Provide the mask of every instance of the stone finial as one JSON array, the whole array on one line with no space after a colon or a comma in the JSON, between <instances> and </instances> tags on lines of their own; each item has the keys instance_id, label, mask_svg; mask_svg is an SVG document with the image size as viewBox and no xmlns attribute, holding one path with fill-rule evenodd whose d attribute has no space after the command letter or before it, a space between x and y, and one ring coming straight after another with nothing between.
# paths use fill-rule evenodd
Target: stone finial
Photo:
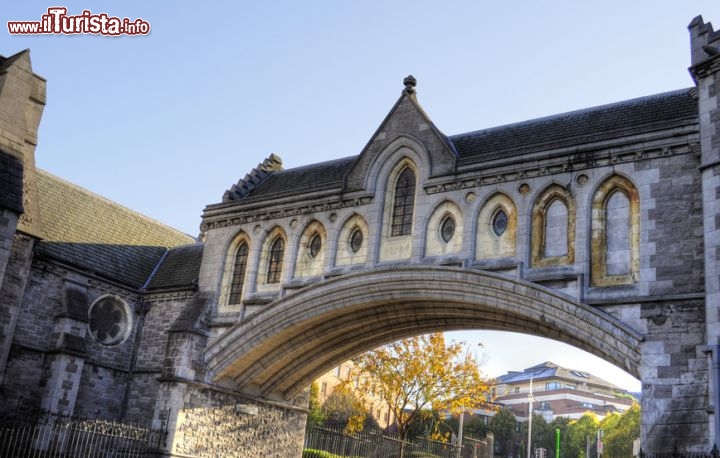
<instances>
[{"instance_id":1,"label":"stone finial","mask_svg":"<svg viewBox=\"0 0 720 458\"><path fill-rule=\"evenodd\" d=\"M282 160L278 155L272 154L250 172L224 193L222 201L227 202L240 199L246 196L269 175L276 171L282 170Z\"/></svg>"},{"instance_id":2,"label":"stone finial","mask_svg":"<svg viewBox=\"0 0 720 458\"><path fill-rule=\"evenodd\" d=\"M403 83L405 87L404 91L409 94L413 94L415 91L415 87L417 83L417 82L416 78L412 75L408 75L408 76L404 78Z\"/></svg>"}]
</instances>

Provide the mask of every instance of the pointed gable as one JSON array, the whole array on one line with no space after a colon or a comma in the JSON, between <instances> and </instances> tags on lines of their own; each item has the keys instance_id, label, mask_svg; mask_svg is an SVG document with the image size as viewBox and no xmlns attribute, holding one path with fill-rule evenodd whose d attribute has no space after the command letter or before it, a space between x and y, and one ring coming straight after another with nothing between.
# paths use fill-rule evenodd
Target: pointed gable
<instances>
[{"instance_id":1,"label":"pointed gable","mask_svg":"<svg viewBox=\"0 0 720 458\"><path fill-rule=\"evenodd\" d=\"M365 189L368 181L367 176L373 165L382 154L403 138L411 139L413 143L421 145L426 151L429 162L427 166L430 176L437 176L453 172L458 157L453 145L444 134L440 132L421 107L417 101L415 91L415 80L411 75L404 79L405 88L398 100L355 161L345 178L345 191L352 191Z\"/></svg>"}]
</instances>

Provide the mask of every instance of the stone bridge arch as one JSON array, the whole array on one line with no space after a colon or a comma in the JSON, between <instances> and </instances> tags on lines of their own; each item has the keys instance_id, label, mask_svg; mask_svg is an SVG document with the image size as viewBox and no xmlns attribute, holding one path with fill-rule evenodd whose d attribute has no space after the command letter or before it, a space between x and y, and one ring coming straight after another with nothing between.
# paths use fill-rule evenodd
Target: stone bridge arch
<instances>
[{"instance_id":1,"label":"stone bridge arch","mask_svg":"<svg viewBox=\"0 0 720 458\"><path fill-rule=\"evenodd\" d=\"M315 377L355 355L398 339L427 332L467 329L485 329L517 332L551 338L574 346L605 359L639 378L641 334L613 316L543 286L487 271L439 266L384 267L348 274L317 283L277 300L262 310L231 328L207 347L205 361L212 381L269 399L288 400L299 394Z\"/></svg>"}]
</instances>

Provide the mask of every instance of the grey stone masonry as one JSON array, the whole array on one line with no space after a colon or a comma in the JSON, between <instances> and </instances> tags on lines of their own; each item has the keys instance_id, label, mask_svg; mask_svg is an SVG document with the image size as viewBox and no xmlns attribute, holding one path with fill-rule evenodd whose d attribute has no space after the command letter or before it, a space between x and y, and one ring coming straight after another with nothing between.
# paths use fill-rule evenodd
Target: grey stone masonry
<instances>
[{"instance_id":1,"label":"grey stone masonry","mask_svg":"<svg viewBox=\"0 0 720 458\"><path fill-rule=\"evenodd\" d=\"M697 84L698 94L698 110L700 134L703 205L706 304L705 305L706 351L710 368L710 397L712 401L708 409L712 419L714 443L720 442L720 257L720 31L715 31L710 23L705 23L700 15L689 24L691 43L692 64L690 71Z\"/></svg>"},{"instance_id":2,"label":"grey stone masonry","mask_svg":"<svg viewBox=\"0 0 720 458\"><path fill-rule=\"evenodd\" d=\"M17 233L13 240L4 280L0 287L0 336L0 386L5 382L6 367L13 342L16 326L21 310L21 303L30 273L33 248L36 241L32 238Z\"/></svg>"},{"instance_id":3,"label":"grey stone masonry","mask_svg":"<svg viewBox=\"0 0 720 458\"><path fill-rule=\"evenodd\" d=\"M20 229L29 234L40 236L42 227L39 215L37 188L34 174L35 166L34 154L37 143L37 133L46 99L46 83L44 79L33 73L28 49L7 58L0 56L0 149L14 156L22 162L24 170L22 195L23 213L20 219Z\"/></svg>"},{"instance_id":4,"label":"grey stone masonry","mask_svg":"<svg viewBox=\"0 0 720 458\"><path fill-rule=\"evenodd\" d=\"M170 418L167 456L190 457L202 457L219 456L233 458L265 458L269 457L288 458L301 456L305 432L307 409L277 405L248 397L230 390L223 390L203 385L178 382L164 384L159 399L161 413L170 411ZM307 405L308 399L306 394L295 401L299 405ZM180 412L172 412L180 406Z\"/></svg>"},{"instance_id":5,"label":"grey stone masonry","mask_svg":"<svg viewBox=\"0 0 720 458\"><path fill-rule=\"evenodd\" d=\"M647 332L641 345L642 357L641 371L642 389L642 442L645 449L659 449L670 446L682 450L688 450L706 441L707 432L707 359L702 351L704 331L704 303L700 300L690 301L671 301L641 304L641 318L646 321Z\"/></svg>"}]
</instances>

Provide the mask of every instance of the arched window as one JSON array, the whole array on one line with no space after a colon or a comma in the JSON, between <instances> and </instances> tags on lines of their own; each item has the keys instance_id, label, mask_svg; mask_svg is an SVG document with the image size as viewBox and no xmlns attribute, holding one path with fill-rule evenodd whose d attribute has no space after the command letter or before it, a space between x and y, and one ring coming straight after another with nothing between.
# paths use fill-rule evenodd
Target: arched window
<instances>
[{"instance_id":1,"label":"arched window","mask_svg":"<svg viewBox=\"0 0 720 458\"><path fill-rule=\"evenodd\" d=\"M282 238L278 237L272 244L270 248L268 260L267 283L280 283L283 264L284 250L284 242Z\"/></svg>"},{"instance_id":2,"label":"arched window","mask_svg":"<svg viewBox=\"0 0 720 458\"><path fill-rule=\"evenodd\" d=\"M479 213L476 240L475 256L477 260L495 259L514 256L516 252L517 218L517 211L514 203L510 197L501 193L495 193L484 203Z\"/></svg>"},{"instance_id":3,"label":"arched window","mask_svg":"<svg viewBox=\"0 0 720 458\"><path fill-rule=\"evenodd\" d=\"M567 255L568 249L568 209L564 202L559 198L552 201L547 208L544 224L545 224L543 250L542 256L547 258Z\"/></svg>"},{"instance_id":4,"label":"arched window","mask_svg":"<svg viewBox=\"0 0 720 458\"><path fill-rule=\"evenodd\" d=\"M244 280L248 257L248 245L245 241L241 242L236 251L233 266L233 271L231 279L230 292L228 304L238 304L241 302Z\"/></svg>"},{"instance_id":5,"label":"arched window","mask_svg":"<svg viewBox=\"0 0 720 458\"><path fill-rule=\"evenodd\" d=\"M622 176L614 175L603 182L598 188L593 198L592 206L591 277L593 286L607 286L632 283L639 280L639 250L640 228L639 195L634 185Z\"/></svg>"},{"instance_id":6,"label":"arched window","mask_svg":"<svg viewBox=\"0 0 720 458\"><path fill-rule=\"evenodd\" d=\"M538 197L533 208L532 219L531 266L538 267L556 265L570 265L574 263L575 224L575 202L570 192L564 187L557 185L551 185Z\"/></svg>"},{"instance_id":7,"label":"arched window","mask_svg":"<svg viewBox=\"0 0 720 458\"><path fill-rule=\"evenodd\" d=\"M415 191L415 173L407 166L399 175L395 187L391 229L391 236L401 236L411 234L412 226Z\"/></svg>"},{"instance_id":8,"label":"arched window","mask_svg":"<svg viewBox=\"0 0 720 458\"><path fill-rule=\"evenodd\" d=\"M605 209L606 233L606 250L607 254L605 259L606 271L607 275L625 275L629 274L631 269L630 224L630 207L628 198L622 191L616 190L607 201Z\"/></svg>"}]
</instances>

